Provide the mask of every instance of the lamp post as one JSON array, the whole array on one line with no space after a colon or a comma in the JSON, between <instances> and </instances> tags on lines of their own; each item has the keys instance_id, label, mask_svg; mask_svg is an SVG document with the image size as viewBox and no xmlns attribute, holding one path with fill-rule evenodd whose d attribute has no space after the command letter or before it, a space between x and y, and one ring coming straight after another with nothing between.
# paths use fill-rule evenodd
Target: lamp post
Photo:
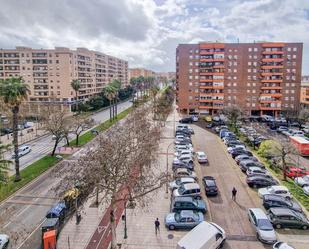
<instances>
[{"instance_id":1,"label":"lamp post","mask_svg":"<svg viewBox=\"0 0 309 249\"><path fill-rule=\"evenodd\" d=\"M127 223L126 208L126 201L124 201L124 212L125 210L124 217L124 239L127 239L128 235L127 237Z\"/></svg>"},{"instance_id":2,"label":"lamp post","mask_svg":"<svg viewBox=\"0 0 309 249\"><path fill-rule=\"evenodd\" d=\"M169 154L168 156L169 149L172 144L174 144L174 142L172 142L168 145L166 153L166 176L168 176L168 158ZM166 195L168 192L168 181L166 181Z\"/></svg>"}]
</instances>

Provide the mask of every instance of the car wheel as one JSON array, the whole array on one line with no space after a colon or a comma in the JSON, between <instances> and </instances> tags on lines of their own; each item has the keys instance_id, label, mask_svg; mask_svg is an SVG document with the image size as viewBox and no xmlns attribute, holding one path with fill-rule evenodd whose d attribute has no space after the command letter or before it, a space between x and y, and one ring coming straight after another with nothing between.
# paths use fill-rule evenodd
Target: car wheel
<instances>
[{"instance_id":1,"label":"car wheel","mask_svg":"<svg viewBox=\"0 0 309 249\"><path fill-rule=\"evenodd\" d=\"M258 233L257 234L257 238L260 242L260 237Z\"/></svg>"},{"instance_id":2,"label":"car wheel","mask_svg":"<svg viewBox=\"0 0 309 249\"><path fill-rule=\"evenodd\" d=\"M4 245L3 248L4 249L8 248L9 242L8 240Z\"/></svg>"},{"instance_id":3,"label":"car wheel","mask_svg":"<svg viewBox=\"0 0 309 249\"><path fill-rule=\"evenodd\" d=\"M282 227L281 224L276 224L275 228L276 227L278 229L280 229Z\"/></svg>"},{"instance_id":4,"label":"car wheel","mask_svg":"<svg viewBox=\"0 0 309 249\"><path fill-rule=\"evenodd\" d=\"M201 200L201 196L197 196L196 198L197 200Z\"/></svg>"},{"instance_id":5,"label":"car wheel","mask_svg":"<svg viewBox=\"0 0 309 249\"><path fill-rule=\"evenodd\" d=\"M309 226L306 225L302 226L302 228L303 230L307 230L309 228L307 227Z\"/></svg>"},{"instance_id":6,"label":"car wheel","mask_svg":"<svg viewBox=\"0 0 309 249\"><path fill-rule=\"evenodd\" d=\"M174 230L175 228L175 226L174 225L170 225L169 228L169 230Z\"/></svg>"},{"instance_id":7,"label":"car wheel","mask_svg":"<svg viewBox=\"0 0 309 249\"><path fill-rule=\"evenodd\" d=\"M257 188L257 185L255 184L254 183L253 188Z\"/></svg>"}]
</instances>

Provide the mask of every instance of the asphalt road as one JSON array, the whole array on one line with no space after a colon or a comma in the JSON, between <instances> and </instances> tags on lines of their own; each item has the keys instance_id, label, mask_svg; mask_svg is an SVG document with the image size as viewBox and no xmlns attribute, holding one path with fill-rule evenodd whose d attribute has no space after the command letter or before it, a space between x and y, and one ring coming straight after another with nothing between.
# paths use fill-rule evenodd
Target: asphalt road
<instances>
[{"instance_id":1,"label":"asphalt road","mask_svg":"<svg viewBox=\"0 0 309 249\"><path fill-rule=\"evenodd\" d=\"M256 249L263 248L272 248L263 244L256 240L256 235L248 219L247 213L247 209L256 207L263 208L261 199L257 196L257 191L248 187L245 180L245 174L242 173L239 167L227 152L226 147L220 140L218 136L199 127L194 125L195 135L193 141L195 145L195 151L204 151L208 155L209 161L209 166L200 166L197 162L196 171L199 177L210 175L216 178L217 183L220 194L216 197L208 197L207 199L211 216L211 220L224 228L227 234L227 242L223 248L241 249L244 248ZM295 245L296 248L305 248L309 241L309 231L305 231L296 229L277 229L278 239L287 241ZM237 202L232 201L231 196L231 191L234 186L237 190Z\"/></svg>"},{"instance_id":2,"label":"asphalt road","mask_svg":"<svg viewBox=\"0 0 309 249\"><path fill-rule=\"evenodd\" d=\"M54 145L54 141L52 139L52 135L46 135L25 144L32 146L31 147L31 152L20 158L20 169L23 169L39 159L43 157L52 151ZM93 114L92 118L94 119L96 125L101 123L109 119L109 109L107 109L100 112ZM119 113L128 108L132 105L132 102L128 101L121 103L118 106L118 113ZM10 153L6 153L5 157L6 159L10 159L12 154L12 152L8 152ZM63 146L66 143L63 139L58 146L59 147ZM11 165L11 171L13 175L14 173L14 164ZM70 139L74 139L73 133L71 136L70 134Z\"/></svg>"},{"instance_id":3,"label":"asphalt road","mask_svg":"<svg viewBox=\"0 0 309 249\"><path fill-rule=\"evenodd\" d=\"M60 179L55 176L54 172L60 171L65 169L65 165L72 162L77 159L88 150L96 146L96 141L94 139L74 154L67 160L64 160L57 165L54 169L48 171L39 177L27 186L13 195L8 199L0 204L0 233L9 234L11 242L9 248L20 249L35 249L40 248L41 238L40 228L45 219L46 212L50 209L50 207L58 201L57 194L54 190L60 180ZM41 138L37 141L32 142L33 148L32 152L22 158L22 165L25 167L32 162L37 160L51 151L53 144L50 136ZM93 115L93 117L98 124L109 119L109 111L108 109ZM118 111L120 112L131 106L131 102L130 101L119 104Z\"/></svg>"}]
</instances>

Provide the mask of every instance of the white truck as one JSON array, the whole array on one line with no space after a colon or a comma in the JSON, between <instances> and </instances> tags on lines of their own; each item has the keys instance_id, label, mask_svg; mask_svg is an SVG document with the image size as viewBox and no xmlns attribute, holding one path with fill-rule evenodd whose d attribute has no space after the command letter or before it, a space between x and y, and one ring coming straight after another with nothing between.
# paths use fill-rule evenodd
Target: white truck
<instances>
[{"instance_id":1,"label":"white truck","mask_svg":"<svg viewBox=\"0 0 309 249\"><path fill-rule=\"evenodd\" d=\"M219 248L224 244L226 237L225 231L219 226L217 224L209 222L204 221L198 225L183 237L178 243L176 249L214 249Z\"/></svg>"}]
</instances>

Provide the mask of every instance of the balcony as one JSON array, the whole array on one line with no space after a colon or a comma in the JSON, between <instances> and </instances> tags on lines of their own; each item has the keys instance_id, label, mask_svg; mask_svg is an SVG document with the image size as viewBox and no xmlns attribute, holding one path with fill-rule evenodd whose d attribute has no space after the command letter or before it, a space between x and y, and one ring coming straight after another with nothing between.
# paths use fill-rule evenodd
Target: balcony
<instances>
[{"instance_id":1,"label":"balcony","mask_svg":"<svg viewBox=\"0 0 309 249\"><path fill-rule=\"evenodd\" d=\"M213 79L201 79L200 77L199 82L213 82Z\"/></svg>"},{"instance_id":2,"label":"balcony","mask_svg":"<svg viewBox=\"0 0 309 249\"><path fill-rule=\"evenodd\" d=\"M281 110L281 105L279 106L272 106L274 107L270 106L260 105L260 110Z\"/></svg>"},{"instance_id":3,"label":"balcony","mask_svg":"<svg viewBox=\"0 0 309 249\"><path fill-rule=\"evenodd\" d=\"M266 50L261 53L267 55L274 54L283 54L283 51L271 51L273 50L267 51Z\"/></svg>"},{"instance_id":4,"label":"balcony","mask_svg":"<svg viewBox=\"0 0 309 249\"><path fill-rule=\"evenodd\" d=\"M261 76L273 76L274 75L283 76L283 73L281 72L263 72L262 71Z\"/></svg>"},{"instance_id":5,"label":"balcony","mask_svg":"<svg viewBox=\"0 0 309 249\"><path fill-rule=\"evenodd\" d=\"M276 98L282 97L282 93L261 93L260 95L261 99L263 97L278 97Z\"/></svg>"},{"instance_id":6,"label":"balcony","mask_svg":"<svg viewBox=\"0 0 309 249\"><path fill-rule=\"evenodd\" d=\"M200 104L199 109L212 109L213 107L211 104L209 105L201 105Z\"/></svg>"},{"instance_id":7,"label":"balcony","mask_svg":"<svg viewBox=\"0 0 309 249\"><path fill-rule=\"evenodd\" d=\"M262 58L262 62L283 62L284 59L282 58Z\"/></svg>"},{"instance_id":8,"label":"balcony","mask_svg":"<svg viewBox=\"0 0 309 249\"><path fill-rule=\"evenodd\" d=\"M214 65L213 68L225 68L225 66L223 65Z\"/></svg>"},{"instance_id":9,"label":"balcony","mask_svg":"<svg viewBox=\"0 0 309 249\"><path fill-rule=\"evenodd\" d=\"M283 65L263 65L262 64L261 69L283 69Z\"/></svg>"},{"instance_id":10,"label":"balcony","mask_svg":"<svg viewBox=\"0 0 309 249\"><path fill-rule=\"evenodd\" d=\"M279 84L279 86L262 86L261 89L264 90L282 90L282 88Z\"/></svg>"},{"instance_id":11,"label":"balcony","mask_svg":"<svg viewBox=\"0 0 309 249\"><path fill-rule=\"evenodd\" d=\"M282 83L283 79L262 79L261 82L264 83Z\"/></svg>"},{"instance_id":12,"label":"balcony","mask_svg":"<svg viewBox=\"0 0 309 249\"><path fill-rule=\"evenodd\" d=\"M266 98L264 99L260 99L260 103L270 103L277 104L281 104L281 100L280 99L272 98Z\"/></svg>"},{"instance_id":13,"label":"balcony","mask_svg":"<svg viewBox=\"0 0 309 249\"><path fill-rule=\"evenodd\" d=\"M264 48L280 48L284 47L285 44L283 43L269 42L265 43L263 43L262 46Z\"/></svg>"},{"instance_id":14,"label":"balcony","mask_svg":"<svg viewBox=\"0 0 309 249\"><path fill-rule=\"evenodd\" d=\"M212 58L200 58L200 62L212 62L215 60Z\"/></svg>"}]
</instances>

